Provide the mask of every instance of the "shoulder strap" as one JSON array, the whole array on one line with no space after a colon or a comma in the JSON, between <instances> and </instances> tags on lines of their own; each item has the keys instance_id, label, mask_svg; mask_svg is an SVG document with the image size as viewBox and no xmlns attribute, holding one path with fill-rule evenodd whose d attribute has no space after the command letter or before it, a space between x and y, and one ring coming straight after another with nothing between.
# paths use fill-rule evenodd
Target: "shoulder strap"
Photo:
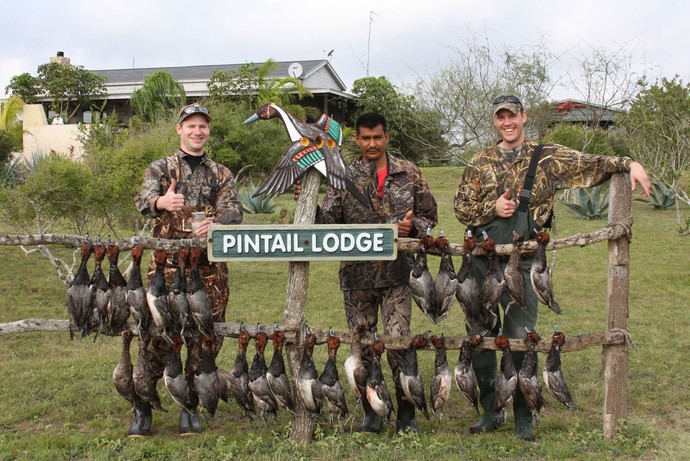
<instances>
[{"instance_id":1,"label":"shoulder strap","mask_svg":"<svg viewBox=\"0 0 690 461\"><path fill-rule=\"evenodd\" d=\"M526 175L523 187L519 195L519 199L518 212L527 212L528 210L531 193L535 178L537 166L541 156L544 145L539 143L532 154Z\"/></svg>"}]
</instances>

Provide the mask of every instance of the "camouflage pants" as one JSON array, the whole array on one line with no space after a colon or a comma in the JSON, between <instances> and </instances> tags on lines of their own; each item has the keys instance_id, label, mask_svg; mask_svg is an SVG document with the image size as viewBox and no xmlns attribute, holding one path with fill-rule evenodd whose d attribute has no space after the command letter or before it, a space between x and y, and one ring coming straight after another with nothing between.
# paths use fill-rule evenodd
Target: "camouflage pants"
<instances>
[{"instance_id":1,"label":"camouflage pants","mask_svg":"<svg viewBox=\"0 0 690 461\"><path fill-rule=\"evenodd\" d=\"M412 312L411 305L411 294L409 286L405 284L391 287L359 290L350 290L344 291L344 302L346 318L351 330L357 324L365 325L367 331L372 332L376 331L378 320L378 311L380 306L383 326L383 334L389 336L408 336L410 332L410 325ZM399 375L403 365L404 351L386 350L387 359L392 372L396 388L401 388ZM363 349L363 360L368 367L373 356L370 345Z\"/></svg>"},{"instance_id":2,"label":"camouflage pants","mask_svg":"<svg viewBox=\"0 0 690 461\"><path fill-rule=\"evenodd\" d=\"M229 298L228 277L228 271L226 263L210 263L206 265L200 265L199 271L211 304L214 322L224 322L227 303ZM154 335L147 349L147 356L154 372L159 380L163 375L163 371L168 362L172 350L171 345L158 335ZM192 331L185 331L185 341L187 348L187 355L185 367L186 374L190 376L194 375L201 358L201 349L202 345L199 331L196 329ZM177 268L172 265L172 258L169 257L165 270L166 285L170 286ZM223 336L218 336L212 348L215 357L219 354L223 341ZM156 268L152 261L147 275L150 283Z\"/></svg>"}]
</instances>

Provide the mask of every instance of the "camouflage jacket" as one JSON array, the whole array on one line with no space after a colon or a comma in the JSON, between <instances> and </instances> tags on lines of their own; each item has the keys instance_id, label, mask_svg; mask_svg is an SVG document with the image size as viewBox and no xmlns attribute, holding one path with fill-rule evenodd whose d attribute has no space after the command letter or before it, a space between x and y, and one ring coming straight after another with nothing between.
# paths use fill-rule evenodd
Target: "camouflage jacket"
<instances>
[{"instance_id":1,"label":"camouflage jacket","mask_svg":"<svg viewBox=\"0 0 690 461\"><path fill-rule=\"evenodd\" d=\"M191 211L205 211L207 217L212 217L214 221L223 224L234 224L241 223L243 216L243 209L234 189L234 177L227 167L212 160L204 153L201 163L193 171L184 158L187 154L180 150L169 156L155 161L148 166L144 176L141 191L135 198L135 203L138 209L144 216L155 219L154 236L164 238L191 238ZM168 190L171 178L176 180L176 191L185 195L185 205L180 212L169 212L157 210L155 206L157 199Z\"/></svg>"},{"instance_id":2,"label":"camouflage jacket","mask_svg":"<svg viewBox=\"0 0 690 461\"><path fill-rule=\"evenodd\" d=\"M538 143L527 140L512 163L506 160L497 146L482 151L473 157L465 168L462 179L457 188L454 203L455 215L460 222L470 227L484 225L496 218L495 209L496 200L504 193L506 189L510 189L510 198L517 201L523 185L532 154ZM595 186L607 180L615 173L628 171L633 160L627 157L615 157L600 155L587 154L556 144L545 144L535 175L529 209L530 217L539 225L543 225L547 220L556 199L557 190Z\"/></svg>"},{"instance_id":3,"label":"camouflage jacket","mask_svg":"<svg viewBox=\"0 0 690 461\"><path fill-rule=\"evenodd\" d=\"M386 178L382 198L376 194L377 177L374 165L362 157L357 158L350 167L353 184L371 201L371 207L365 206L350 193L345 190L328 189L322 205L317 211L317 222L327 224L397 223L413 207L417 193L418 210L413 219L417 235L436 225L438 220L436 202L420 170L414 163L397 158L387 153L389 171ZM411 260L405 252L399 252L396 261L345 261L341 263L340 274L341 290L380 288L400 285L408 283Z\"/></svg>"}]
</instances>

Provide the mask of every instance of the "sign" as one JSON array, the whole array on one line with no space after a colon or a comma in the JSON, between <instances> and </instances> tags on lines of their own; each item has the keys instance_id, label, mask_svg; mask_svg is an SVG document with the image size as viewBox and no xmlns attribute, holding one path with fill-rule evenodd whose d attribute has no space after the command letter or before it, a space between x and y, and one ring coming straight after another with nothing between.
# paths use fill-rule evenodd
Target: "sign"
<instances>
[{"instance_id":1,"label":"sign","mask_svg":"<svg viewBox=\"0 0 690 461\"><path fill-rule=\"evenodd\" d=\"M222 225L214 224L209 227L208 256L210 261L249 260L278 261L343 260L394 260L397 256L397 226L393 224L307 225L300 226L294 225Z\"/></svg>"}]
</instances>

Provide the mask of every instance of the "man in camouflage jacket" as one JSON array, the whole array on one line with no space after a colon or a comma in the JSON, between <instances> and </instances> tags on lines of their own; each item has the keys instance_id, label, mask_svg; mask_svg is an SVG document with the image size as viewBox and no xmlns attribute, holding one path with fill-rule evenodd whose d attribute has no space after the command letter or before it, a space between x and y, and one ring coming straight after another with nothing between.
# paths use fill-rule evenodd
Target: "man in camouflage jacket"
<instances>
[{"instance_id":1,"label":"man in camouflage jacket","mask_svg":"<svg viewBox=\"0 0 690 461\"><path fill-rule=\"evenodd\" d=\"M417 237L437 224L437 205L419 168L410 161L396 158L385 150L389 139L385 117L377 113L367 113L358 118L356 125L356 141L363 154L351 164L352 181L370 203L365 205L347 191L329 188L321 208L317 212L316 222L327 224L337 223L344 224L383 223L397 224L399 237ZM396 261L343 261L340 268L340 285L343 292L346 316L350 329L358 324L365 325L367 330L372 332L376 330L379 306L381 310L384 335L407 336L410 332L411 308L411 294L408 284L411 267L411 258L406 252L399 252ZM397 430L405 431L408 427L416 431L415 406L404 398L399 376L403 361L403 353L399 351L387 351L387 357L392 370L398 399ZM362 402L365 412L362 430L369 432L379 432L382 421L373 411L363 395ZM364 363L370 363L371 358L365 350ZM416 194L419 211L413 211Z\"/></svg>"},{"instance_id":2,"label":"man in camouflage jacket","mask_svg":"<svg viewBox=\"0 0 690 461\"><path fill-rule=\"evenodd\" d=\"M643 194L648 196L650 183L643 166L629 158L587 154L556 144L543 144L543 150L537 167L527 212L518 212L519 199L531 157L538 144L526 139L524 128L527 117L521 102L516 96L506 95L495 98L493 109L493 122L502 138L497 144L475 155L467 165L455 196L455 214L458 220L472 230L479 239L482 231L499 244L512 243L513 230L529 240L532 230L548 226L557 191L570 188L592 187L606 181L616 172L630 172L632 190L640 183L643 188ZM494 431L503 421L492 409L496 377L496 352L484 351L472 355L473 366L480 388L480 399L484 412L480 422L470 428L470 432ZM530 269L534 257L526 257L521 260L520 266L526 282L526 309L512 307L504 316L501 329L509 338L522 339L526 337L525 327L533 331L537 321L537 300L530 282ZM532 440L532 415L521 392L518 388L515 393L513 406L516 436ZM486 256L475 256L473 264L477 278L481 282L488 269ZM520 369L525 354L513 352L516 369ZM486 326L476 325L467 329L469 334L479 334ZM512 299L506 292L501 301L504 309ZM502 258L501 270L505 270L506 260ZM493 332L494 336L501 324L500 319Z\"/></svg>"},{"instance_id":3,"label":"man in camouflage jacket","mask_svg":"<svg viewBox=\"0 0 690 461\"><path fill-rule=\"evenodd\" d=\"M140 193L135 198L136 207L144 216L154 219L154 236L165 239L187 239L207 236L208 226L214 222L222 224L240 224L243 217L243 209L235 191L233 175L227 167L210 159L204 150L210 131L211 117L207 107L192 103L182 109L178 119L177 132L180 137L180 149L171 155L155 161L149 165L145 173ZM213 322L223 322L229 295L227 263L209 262L204 249L199 269L212 309ZM171 352L171 345L154 332L144 341L147 351L147 357L156 380L161 378ZM198 328L184 330L187 349L185 372L192 382L200 360L202 343ZM180 433L200 431L198 419L183 409L180 418ZM166 285L170 285L177 266L177 253L169 253L165 270ZM205 219L199 223L196 232L192 231L191 212L205 212ZM133 422L131 430L136 435L147 435L148 429ZM222 336L216 337L211 349L216 356L222 344ZM149 284L155 270L155 264L152 257L148 274ZM150 418L147 422L150 427Z\"/></svg>"}]
</instances>

